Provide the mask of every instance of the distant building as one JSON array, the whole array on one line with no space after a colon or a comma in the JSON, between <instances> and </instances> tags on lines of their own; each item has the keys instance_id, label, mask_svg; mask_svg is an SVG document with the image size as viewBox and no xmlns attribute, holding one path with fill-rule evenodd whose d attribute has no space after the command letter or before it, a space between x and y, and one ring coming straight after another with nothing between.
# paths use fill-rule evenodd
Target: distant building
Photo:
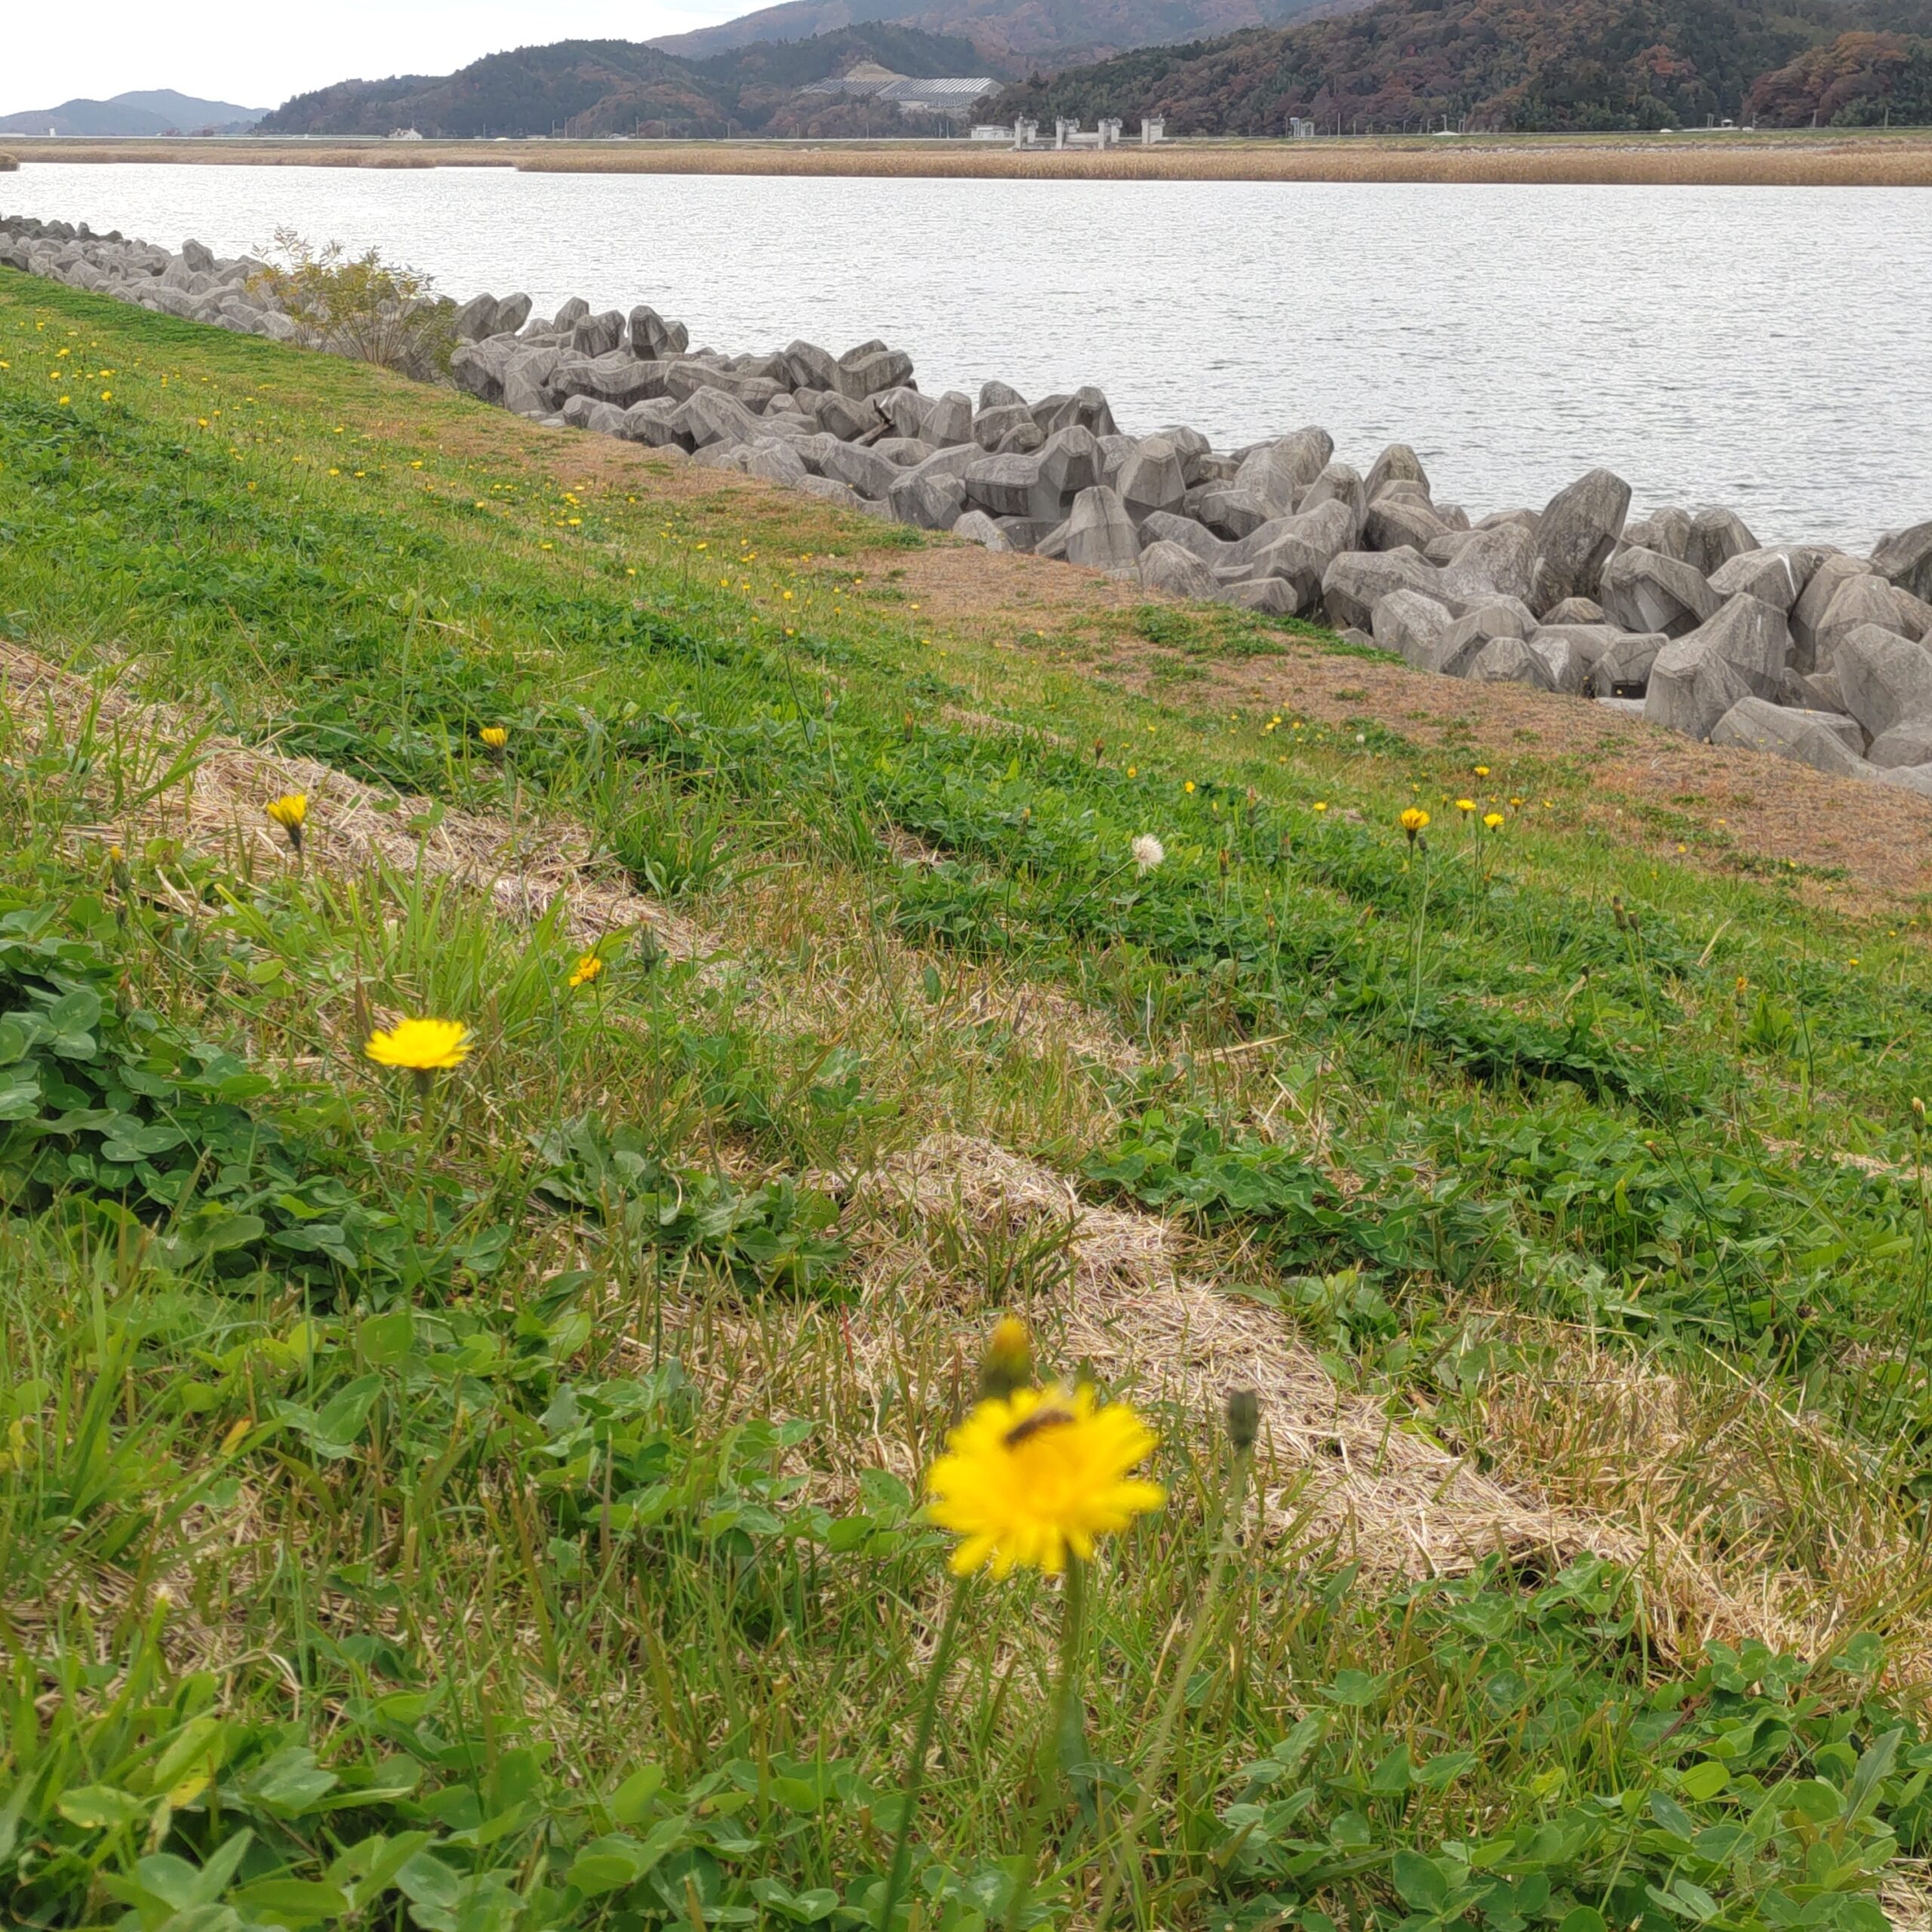
<instances>
[{"instance_id":1,"label":"distant building","mask_svg":"<svg viewBox=\"0 0 1932 1932\"><path fill-rule=\"evenodd\" d=\"M1000 91L1000 83L986 77L915 79L895 73L872 62L862 62L842 75L828 77L801 89L802 96L871 100L893 107L907 118L940 116L962 118L970 115L980 103ZM1001 130L991 135L976 135L977 138L998 138L1005 131Z\"/></svg>"},{"instance_id":2,"label":"distant building","mask_svg":"<svg viewBox=\"0 0 1932 1932\"><path fill-rule=\"evenodd\" d=\"M420 131L413 128L393 129L388 138L392 140L419 141L424 138Z\"/></svg>"}]
</instances>

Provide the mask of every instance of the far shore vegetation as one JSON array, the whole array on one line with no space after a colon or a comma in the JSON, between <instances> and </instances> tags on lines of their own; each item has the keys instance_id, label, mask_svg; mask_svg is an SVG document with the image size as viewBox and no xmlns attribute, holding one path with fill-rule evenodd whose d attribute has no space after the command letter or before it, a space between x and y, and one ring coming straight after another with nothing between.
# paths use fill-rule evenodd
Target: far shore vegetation
<instances>
[{"instance_id":1,"label":"far shore vegetation","mask_svg":"<svg viewBox=\"0 0 1932 1932\"><path fill-rule=\"evenodd\" d=\"M1661 134L1331 137L1304 140L1224 138L1175 140L1143 148L1131 134L1118 149L1020 154L992 143L935 140L851 141L457 141L182 140L33 140L17 144L24 160L82 164L121 162L423 169L445 167L504 167L537 173L698 174L958 178L1281 180L1601 185L1932 186L1932 131L1837 129L1779 133L1725 130Z\"/></svg>"}]
</instances>

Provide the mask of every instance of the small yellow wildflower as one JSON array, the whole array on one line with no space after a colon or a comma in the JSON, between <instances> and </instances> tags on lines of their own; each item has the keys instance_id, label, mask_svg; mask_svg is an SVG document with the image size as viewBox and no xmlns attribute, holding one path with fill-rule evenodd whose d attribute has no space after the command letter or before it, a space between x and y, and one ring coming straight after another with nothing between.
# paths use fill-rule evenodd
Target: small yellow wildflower
<instances>
[{"instance_id":1,"label":"small yellow wildflower","mask_svg":"<svg viewBox=\"0 0 1932 1932\"><path fill-rule=\"evenodd\" d=\"M1057 1575L1071 1558L1090 1558L1098 1536L1126 1529L1136 1516L1161 1506L1164 1491L1129 1473L1155 1447L1156 1438L1135 1411L1125 1403L1101 1405L1091 1384L1070 1390L1020 1388L1008 1398L983 1400L948 1438L948 1451L928 1473L928 1519L963 1538L950 1561L954 1574L964 1576L990 1563L996 1578L1023 1566Z\"/></svg>"},{"instance_id":2,"label":"small yellow wildflower","mask_svg":"<svg viewBox=\"0 0 1932 1932\"><path fill-rule=\"evenodd\" d=\"M480 741L492 752L501 752L506 747L508 737L507 728L498 725L481 727L478 734Z\"/></svg>"},{"instance_id":3,"label":"small yellow wildflower","mask_svg":"<svg viewBox=\"0 0 1932 1932\"><path fill-rule=\"evenodd\" d=\"M1412 843L1431 822L1429 813L1416 806L1404 809L1400 814L1398 822Z\"/></svg>"},{"instance_id":4,"label":"small yellow wildflower","mask_svg":"<svg viewBox=\"0 0 1932 1932\"><path fill-rule=\"evenodd\" d=\"M460 1022L432 1018L402 1019L392 1029L373 1031L364 1048L368 1058L378 1064L402 1069L421 1075L457 1068L469 1054L472 1038L471 1030Z\"/></svg>"},{"instance_id":5,"label":"small yellow wildflower","mask_svg":"<svg viewBox=\"0 0 1932 1932\"><path fill-rule=\"evenodd\" d=\"M1183 790L1185 793L1192 794L1196 790L1195 782L1190 780L1184 782Z\"/></svg>"},{"instance_id":6,"label":"small yellow wildflower","mask_svg":"<svg viewBox=\"0 0 1932 1932\"><path fill-rule=\"evenodd\" d=\"M1474 812L1475 809L1475 801L1467 798L1459 798L1454 801L1457 808L1466 816Z\"/></svg>"},{"instance_id":7,"label":"small yellow wildflower","mask_svg":"<svg viewBox=\"0 0 1932 1932\"><path fill-rule=\"evenodd\" d=\"M1500 828L1505 822L1504 814L1497 811L1492 811L1484 815L1481 822L1485 827L1493 832Z\"/></svg>"},{"instance_id":8,"label":"small yellow wildflower","mask_svg":"<svg viewBox=\"0 0 1932 1932\"><path fill-rule=\"evenodd\" d=\"M307 808L307 795L304 793L288 793L272 799L263 808L266 816L285 831L292 849L300 853Z\"/></svg>"},{"instance_id":9,"label":"small yellow wildflower","mask_svg":"<svg viewBox=\"0 0 1932 1932\"><path fill-rule=\"evenodd\" d=\"M568 984L574 989L595 980L604 971L605 962L594 953L587 953L580 956L569 976Z\"/></svg>"},{"instance_id":10,"label":"small yellow wildflower","mask_svg":"<svg viewBox=\"0 0 1932 1932\"><path fill-rule=\"evenodd\" d=\"M1329 808L1326 801L1318 801L1314 803L1312 809L1318 814L1324 814Z\"/></svg>"},{"instance_id":11,"label":"small yellow wildflower","mask_svg":"<svg viewBox=\"0 0 1932 1932\"><path fill-rule=\"evenodd\" d=\"M1477 764L1472 768L1474 774L1478 777L1485 778L1490 775L1490 768L1484 764Z\"/></svg>"}]
</instances>

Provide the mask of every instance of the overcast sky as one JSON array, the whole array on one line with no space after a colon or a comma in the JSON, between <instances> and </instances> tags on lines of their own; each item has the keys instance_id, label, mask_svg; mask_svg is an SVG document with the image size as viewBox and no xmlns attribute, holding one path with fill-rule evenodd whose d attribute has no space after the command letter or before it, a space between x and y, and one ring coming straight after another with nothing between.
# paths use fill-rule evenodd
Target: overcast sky
<instances>
[{"instance_id":1,"label":"overcast sky","mask_svg":"<svg viewBox=\"0 0 1932 1932\"><path fill-rule=\"evenodd\" d=\"M378 78L399 72L443 73L492 51L566 38L650 38L751 11L761 0L576 0L550 8L500 0L325 0L322 5L263 4L263 0L97 0L84 9L24 4L8 6L0 67L0 115L51 106L76 97L103 98L129 90L171 88L187 94L266 109L294 94L348 77Z\"/></svg>"}]
</instances>

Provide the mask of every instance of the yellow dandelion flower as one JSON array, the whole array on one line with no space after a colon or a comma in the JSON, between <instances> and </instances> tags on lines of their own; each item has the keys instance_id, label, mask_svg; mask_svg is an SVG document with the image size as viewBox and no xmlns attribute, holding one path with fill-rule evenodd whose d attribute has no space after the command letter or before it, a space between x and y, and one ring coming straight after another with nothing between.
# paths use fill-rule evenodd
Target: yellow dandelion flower
<instances>
[{"instance_id":1,"label":"yellow dandelion flower","mask_svg":"<svg viewBox=\"0 0 1932 1932\"><path fill-rule=\"evenodd\" d=\"M401 1019L392 1029L374 1030L365 1045L365 1055L373 1062L423 1075L457 1067L471 1051L472 1030L460 1022L433 1018Z\"/></svg>"},{"instance_id":2,"label":"yellow dandelion flower","mask_svg":"<svg viewBox=\"0 0 1932 1932\"><path fill-rule=\"evenodd\" d=\"M478 735L481 742L493 752L500 752L506 747L508 736L507 728L497 725L480 727Z\"/></svg>"},{"instance_id":3,"label":"yellow dandelion flower","mask_svg":"<svg viewBox=\"0 0 1932 1932\"><path fill-rule=\"evenodd\" d=\"M1454 801L1457 808L1466 815L1473 813L1475 808L1475 801L1467 798L1459 798Z\"/></svg>"},{"instance_id":4,"label":"yellow dandelion flower","mask_svg":"<svg viewBox=\"0 0 1932 1932\"><path fill-rule=\"evenodd\" d=\"M1484 764L1478 764L1472 768L1474 774L1480 777L1486 777L1490 775L1490 768Z\"/></svg>"},{"instance_id":5,"label":"yellow dandelion flower","mask_svg":"<svg viewBox=\"0 0 1932 1932\"><path fill-rule=\"evenodd\" d=\"M1412 841L1431 822L1429 813L1416 806L1404 809L1399 815L1398 823Z\"/></svg>"},{"instance_id":6,"label":"yellow dandelion flower","mask_svg":"<svg viewBox=\"0 0 1932 1932\"><path fill-rule=\"evenodd\" d=\"M1195 782L1190 780L1184 782L1183 787L1184 793L1192 794L1196 789Z\"/></svg>"},{"instance_id":7,"label":"yellow dandelion flower","mask_svg":"<svg viewBox=\"0 0 1932 1932\"><path fill-rule=\"evenodd\" d=\"M950 1560L953 1574L964 1576L991 1562L996 1578L1022 1566L1057 1575L1069 1558L1089 1558L1099 1536L1127 1529L1136 1516L1161 1506L1165 1494L1159 1485L1129 1475L1155 1445L1155 1436L1132 1407L1124 1404L1100 1404L1091 1386L1072 1389L1018 1389L1010 1398L983 1400L948 1438L948 1451L928 1473L928 1520L963 1538Z\"/></svg>"},{"instance_id":8,"label":"yellow dandelion flower","mask_svg":"<svg viewBox=\"0 0 1932 1932\"><path fill-rule=\"evenodd\" d=\"M595 954L587 953L580 956L569 976L568 984L574 989L597 979L604 970L605 962Z\"/></svg>"},{"instance_id":9,"label":"yellow dandelion flower","mask_svg":"<svg viewBox=\"0 0 1932 1932\"><path fill-rule=\"evenodd\" d=\"M307 809L307 795L304 793L288 793L271 800L263 807L266 817L286 832L292 848L300 852Z\"/></svg>"},{"instance_id":10,"label":"yellow dandelion flower","mask_svg":"<svg viewBox=\"0 0 1932 1932\"><path fill-rule=\"evenodd\" d=\"M1492 811L1484 815L1481 823L1486 828L1492 831L1500 829L1505 822L1504 814L1497 811Z\"/></svg>"},{"instance_id":11,"label":"yellow dandelion flower","mask_svg":"<svg viewBox=\"0 0 1932 1932\"><path fill-rule=\"evenodd\" d=\"M1314 803L1312 808L1316 814L1324 814L1329 808L1326 801L1318 801Z\"/></svg>"}]
</instances>

